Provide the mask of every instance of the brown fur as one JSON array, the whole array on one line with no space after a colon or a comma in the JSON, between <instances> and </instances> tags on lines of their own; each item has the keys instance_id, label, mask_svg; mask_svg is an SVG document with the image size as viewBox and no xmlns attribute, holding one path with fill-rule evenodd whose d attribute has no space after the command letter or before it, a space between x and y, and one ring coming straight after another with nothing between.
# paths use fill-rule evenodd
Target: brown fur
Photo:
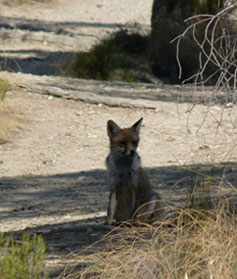
<instances>
[{"instance_id":1,"label":"brown fur","mask_svg":"<svg viewBox=\"0 0 237 279\"><path fill-rule=\"evenodd\" d=\"M110 193L108 211L106 223L111 225L113 221L122 222L134 220L138 220L142 222L147 222L152 218L153 214L159 207L159 202L160 198L158 194L154 192L150 183L142 167L140 158L136 150L139 142L139 135L142 119L142 118L129 128L121 129L114 121L109 120L107 124L107 130L110 141L110 152L106 160L106 163L109 175L110 185Z\"/></svg>"}]
</instances>

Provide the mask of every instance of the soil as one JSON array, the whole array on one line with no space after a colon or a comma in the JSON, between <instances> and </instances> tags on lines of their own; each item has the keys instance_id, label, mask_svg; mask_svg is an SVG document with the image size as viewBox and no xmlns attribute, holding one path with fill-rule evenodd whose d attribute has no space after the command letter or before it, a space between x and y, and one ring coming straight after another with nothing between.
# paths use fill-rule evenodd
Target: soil
<instances>
[{"instance_id":1,"label":"soil","mask_svg":"<svg viewBox=\"0 0 237 279\"><path fill-rule=\"evenodd\" d=\"M11 142L0 146L0 223L2 232L11 232L18 237L27 232L42 234L47 242L48 252L47 265L52 277L56 277L70 261L69 252L76 251L83 256L87 248L110 232L112 228L103 225L108 199L109 192L104 161L109 149L106 127L107 120L112 119L123 127L131 125L142 116L144 120L142 127L139 149L143 164L154 187L166 202L176 207L181 206L185 203L187 196L196 184L196 179L205 173L204 180L213 181L208 192L210 197L215 198L223 194L233 196L233 190L229 185L236 185L237 152L236 107L231 104L221 104L223 99L213 98L207 105L205 96L213 96L209 88L200 98L203 102L193 107L192 89L181 89L177 86L157 86L141 84L112 83L88 81L58 77L56 57L78 50L86 50L102 35L135 21L140 23L145 30L149 30L152 1L144 0L117 1L75 0L67 1L67 6L62 0L43 3L32 1L20 6L8 6L1 3L0 34L1 56L7 60L14 57L5 69L10 71L1 72L1 78L9 80L11 87L6 100L12 104L21 123L22 127ZM75 87L79 88L77 94L93 92L97 95L116 99L119 94L132 105L109 105L105 102L97 100L93 103L69 97L67 93ZM63 90L59 98L47 91L49 86ZM97 250L103 248L103 241L92 247ZM12 67L14 63L20 66L15 74ZM150 106L138 106L135 99ZM39 84L43 88L40 92L35 89Z\"/></svg>"}]
</instances>

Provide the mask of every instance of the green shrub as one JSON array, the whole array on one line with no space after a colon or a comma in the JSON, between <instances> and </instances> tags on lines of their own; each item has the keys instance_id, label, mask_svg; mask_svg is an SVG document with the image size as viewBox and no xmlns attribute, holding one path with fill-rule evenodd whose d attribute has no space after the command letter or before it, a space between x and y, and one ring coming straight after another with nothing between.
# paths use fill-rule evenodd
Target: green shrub
<instances>
[{"instance_id":1,"label":"green shrub","mask_svg":"<svg viewBox=\"0 0 237 279\"><path fill-rule=\"evenodd\" d=\"M126 81L134 81L136 78L134 72L145 58L145 53L147 49L148 39L146 36L141 35L137 32L130 33L127 29L122 29L101 40L98 44L94 45L90 51L81 53L75 54L67 66L68 72L74 76L81 78L101 80L108 80L116 78Z\"/></svg>"},{"instance_id":2,"label":"green shrub","mask_svg":"<svg viewBox=\"0 0 237 279\"><path fill-rule=\"evenodd\" d=\"M8 238L1 234L0 237L0 278L5 279L44 279L48 278L47 274L44 272L45 260L45 254L46 246L42 236L33 235L31 238L29 234L23 236L22 242L19 242L12 237Z\"/></svg>"}]
</instances>

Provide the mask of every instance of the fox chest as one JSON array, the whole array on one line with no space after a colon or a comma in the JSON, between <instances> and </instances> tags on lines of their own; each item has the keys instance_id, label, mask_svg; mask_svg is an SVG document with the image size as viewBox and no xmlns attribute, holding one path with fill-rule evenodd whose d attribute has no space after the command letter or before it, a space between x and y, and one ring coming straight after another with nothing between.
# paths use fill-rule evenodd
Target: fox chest
<instances>
[{"instance_id":1,"label":"fox chest","mask_svg":"<svg viewBox=\"0 0 237 279\"><path fill-rule=\"evenodd\" d=\"M127 168L125 169L122 168L118 169L114 168L116 169L110 169L109 172L110 184L112 188L118 188L123 189L124 187L127 188L127 187L136 188L138 183L138 174L136 170L128 169Z\"/></svg>"},{"instance_id":2,"label":"fox chest","mask_svg":"<svg viewBox=\"0 0 237 279\"><path fill-rule=\"evenodd\" d=\"M133 184L137 184L138 176L136 171L132 170L127 170L127 169L125 170L118 170L112 171L112 177L114 178L115 182L122 183L129 183L129 182Z\"/></svg>"},{"instance_id":3,"label":"fox chest","mask_svg":"<svg viewBox=\"0 0 237 279\"><path fill-rule=\"evenodd\" d=\"M107 161L106 163L109 174L110 184L112 188L117 188L117 187L121 188L130 186L136 189L138 182L140 163L138 155L134 157L133 160L117 160L119 161L114 160L113 156L110 154L111 155L107 157Z\"/></svg>"}]
</instances>

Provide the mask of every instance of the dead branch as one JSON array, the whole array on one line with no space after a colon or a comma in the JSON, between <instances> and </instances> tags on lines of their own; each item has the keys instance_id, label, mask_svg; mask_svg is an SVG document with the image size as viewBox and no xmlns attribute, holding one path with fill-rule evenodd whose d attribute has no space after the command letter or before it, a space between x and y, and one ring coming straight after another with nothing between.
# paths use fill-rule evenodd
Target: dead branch
<instances>
[{"instance_id":1,"label":"dead branch","mask_svg":"<svg viewBox=\"0 0 237 279\"><path fill-rule=\"evenodd\" d=\"M230 0L225 2L225 7L215 15L206 14L193 16L185 21L187 26L183 33L176 37L172 42L176 41L177 45L176 54L179 70L179 78L182 79L182 63L180 59L180 53L181 43L183 39L187 39L192 40L198 49L199 65L195 73L182 81L183 85L188 83L194 85L194 91L197 92L197 87L202 88L207 85L214 84L214 89L213 96L215 99L215 94L220 91L225 92L226 94L226 103L229 103L231 98L232 105L237 104L237 21L237 1Z\"/></svg>"},{"instance_id":2,"label":"dead branch","mask_svg":"<svg viewBox=\"0 0 237 279\"><path fill-rule=\"evenodd\" d=\"M231 21L235 21L228 18L230 14L237 9L237 3L231 4L229 0L229 4L225 8L215 15L197 15L185 20L188 25L184 32L172 41L177 41L177 50L176 55L179 68L179 78L182 78L182 65L179 58L180 48L180 44L183 39L191 35L193 40L199 49L199 68L197 72L183 81L183 84L190 82L194 83L196 85L206 85L216 75L216 89L220 90L228 89L228 90L237 88L236 67L237 69L237 35L231 33L229 26ZM214 66L215 71L207 76L204 75L207 69L210 64ZM200 31L204 28L202 39L200 41Z\"/></svg>"}]
</instances>

